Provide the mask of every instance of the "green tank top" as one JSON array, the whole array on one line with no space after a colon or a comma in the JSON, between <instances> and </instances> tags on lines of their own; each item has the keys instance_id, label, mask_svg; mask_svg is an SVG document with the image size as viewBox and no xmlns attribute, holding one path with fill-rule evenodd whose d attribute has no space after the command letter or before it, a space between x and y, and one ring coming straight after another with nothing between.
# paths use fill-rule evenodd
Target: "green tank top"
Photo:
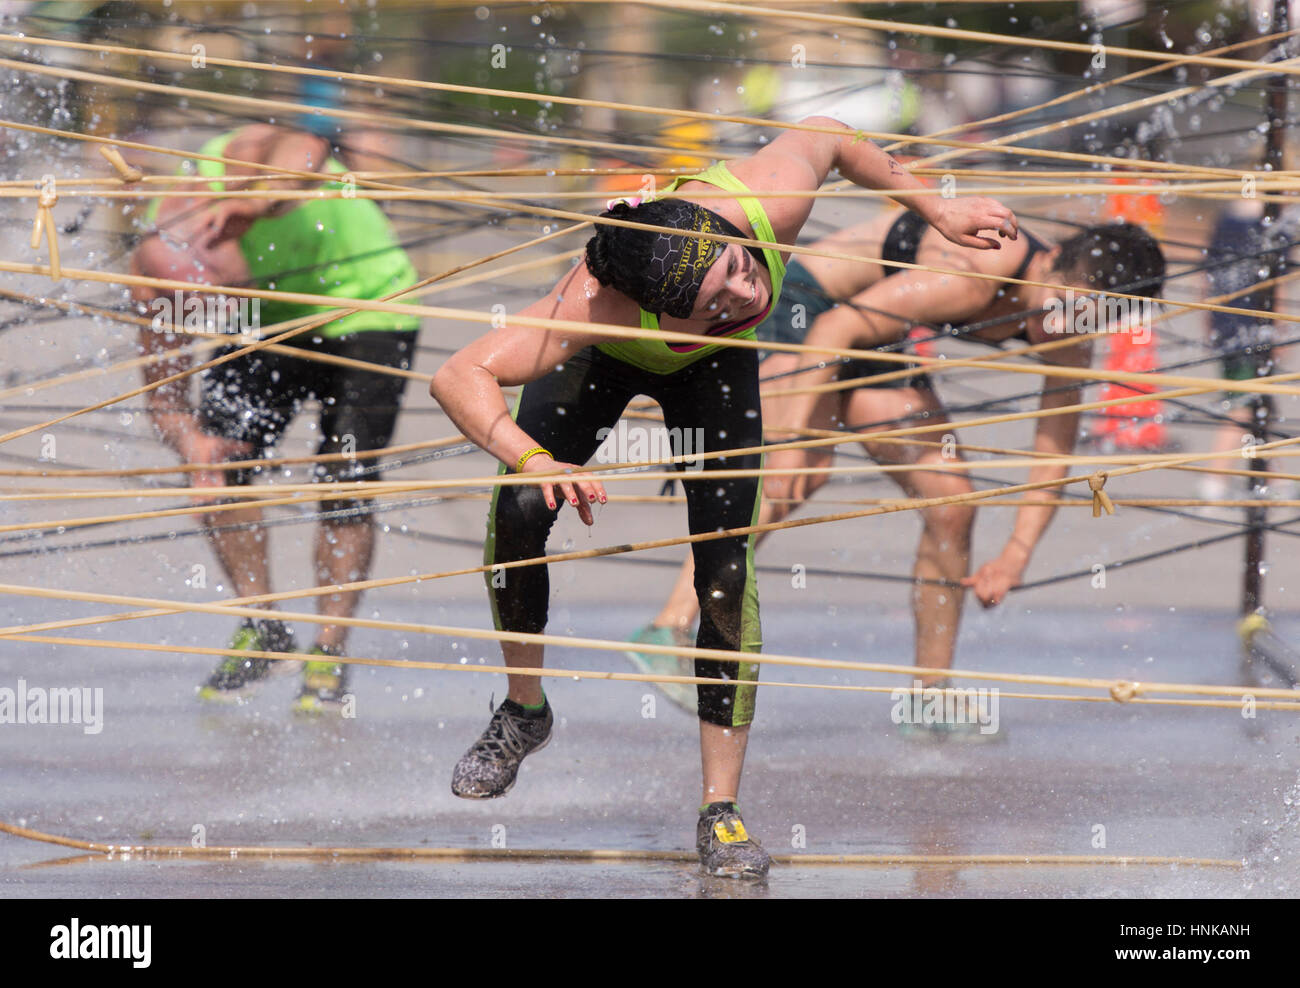
<instances>
[{"instance_id":1,"label":"green tank top","mask_svg":"<svg viewBox=\"0 0 1300 988\"><path fill-rule=\"evenodd\" d=\"M624 362L656 374L673 373L722 348L721 344L696 344L668 343L652 336L630 340L618 340L596 345L599 350ZM747 321L739 329L719 335L744 339L755 339L757 326L773 311L779 299L785 273L785 265L778 250L762 248L771 280L772 296L770 304L763 312ZM751 191L729 171L724 163L719 163L698 174L676 178L665 191L670 193L687 181L701 181L730 192L745 193ZM776 242L775 234L760 200L750 197L742 196L737 198L758 240ZM657 332L660 328L658 316L641 308L640 325L642 329Z\"/></svg>"},{"instance_id":2,"label":"green tank top","mask_svg":"<svg viewBox=\"0 0 1300 988\"><path fill-rule=\"evenodd\" d=\"M405 251L400 248L386 216L373 200L332 198L304 201L281 216L258 218L238 242L250 272L253 288L374 300L416 284L416 273ZM366 331L413 331L419 328L418 317L394 313L356 312L323 325L317 332L326 339ZM265 326L327 311L327 307L262 299L260 303L260 325ZM201 154L223 157L235 131L210 139L201 149ZM196 160L198 175L219 180L226 173L223 162ZM345 173L345 167L330 157L325 170L331 173ZM224 183L215 180L209 184L216 191L224 191ZM157 199L148 210L150 219L157 215ZM342 189L342 183L331 182L323 188Z\"/></svg>"}]
</instances>

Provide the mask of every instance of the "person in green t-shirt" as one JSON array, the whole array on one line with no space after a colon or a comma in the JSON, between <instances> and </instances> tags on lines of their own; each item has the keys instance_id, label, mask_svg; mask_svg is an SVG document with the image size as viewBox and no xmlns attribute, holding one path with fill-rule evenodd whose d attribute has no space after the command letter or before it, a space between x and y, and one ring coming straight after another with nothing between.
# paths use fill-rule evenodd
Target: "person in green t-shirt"
<instances>
[{"instance_id":1,"label":"person in green t-shirt","mask_svg":"<svg viewBox=\"0 0 1300 988\"><path fill-rule=\"evenodd\" d=\"M160 437L187 463L206 467L191 474L194 488L250 483L263 467L228 469L223 464L269 456L304 401L314 397L320 404L318 454L333 456L312 466L312 479L327 482L378 479L373 459L352 456L389 446L406 377L308 358L310 354L347 358L406 371L413 356L419 320L400 314L355 311L288 340L302 355L261 350L201 372L198 405L191 402L187 378L149 392L149 412ZM156 199L148 213L156 229L142 240L132 257L132 273L161 279L374 300L416 283L415 271L379 207L369 199L338 197L316 200L177 197ZM177 351L197 332L255 332L286 321L327 312L328 307L136 286L132 296L153 322L139 334L142 351L169 357L144 369L150 384L191 366L189 355ZM199 153L250 163L234 165L198 159L188 165L202 190L225 191L224 176L266 174L271 168L345 174L326 140L306 132L253 124L214 138ZM374 523L363 500L322 501L324 514L315 543L315 570L321 586L366 579L375 541ZM271 593L267 540L258 508L205 514L212 547L239 597ZM348 628L324 623L308 655L296 708L307 713L343 707L347 697L346 666L331 660L343 653ZM204 699L241 699L279 665L274 660L227 655L199 691ZM232 650L295 651L293 632L271 616L244 622L231 641ZM350 618L360 601L357 591L321 596L321 615ZM278 189L321 187L319 181L264 179L258 185ZM324 188L346 188L333 181Z\"/></svg>"}]
</instances>

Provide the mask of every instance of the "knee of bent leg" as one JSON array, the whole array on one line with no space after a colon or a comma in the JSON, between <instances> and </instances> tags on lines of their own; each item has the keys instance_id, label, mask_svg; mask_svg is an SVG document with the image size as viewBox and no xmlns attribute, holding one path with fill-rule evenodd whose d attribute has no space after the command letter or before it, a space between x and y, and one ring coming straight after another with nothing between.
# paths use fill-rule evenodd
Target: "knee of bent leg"
<instances>
[{"instance_id":1,"label":"knee of bent leg","mask_svg":"<svg viewBox=\"0 0 1300 988\"><path fill-rule=\"evenodd\" d=\"M509 537L531 536L544 540L554 521L557 513L548 507L539 487L519 485L501 488L497 497L494 514L490 522L495 524L498 540L503 534Z\"/></svg>"},{"instance_id":2,"label":"knee of bent leg","mask_svg":"<svg viewBox=\"0 0 1300 988\"><path fill-rule=\"evenodd\" d=\"M747 579L747 564L742 552L721 558L707 553L704 559L696 558L694 585L702 610L733 607L741 607Z\"/></svg>"},{"instance_id":3,"label":"knee of bent leg","mask_svg":"<svg viewBox=\"0 0 1300 988\"><path fill-rule=\"evenodd\" d=\"M789 505L774 503L786 499L791 499L796 496L795 485L795 478L789 475L768 475L763 478L763 496L766 501L773 502L773 506L778 508L788 510Z\"/></svg>"},{"instance_id":4,"label":"knee of bent leg","mask_svg":"<svg viewBox=\"0 0 1300 988\"><path fill-rule=\"evenodd\" d=\"M933 506L924 510L923 514L926 530L944 544L963 547L969 544L974 518L974 507L959 503Z\"/></svg>"}]
</instances>

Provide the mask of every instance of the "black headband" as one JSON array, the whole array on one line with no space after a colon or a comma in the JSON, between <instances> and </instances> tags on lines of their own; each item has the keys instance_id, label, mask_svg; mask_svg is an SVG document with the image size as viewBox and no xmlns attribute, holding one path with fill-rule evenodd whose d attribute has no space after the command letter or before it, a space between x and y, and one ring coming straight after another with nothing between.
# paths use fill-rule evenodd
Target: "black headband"
<instances>
[{"instance_id":1,"label":"black headband","mask_svg":"<svg viewBox=\"0 0 1300 988\"><path fill-rule=\"evenodd\" d=\"M640 305L648 311L681 319L690 318L705 275L727 245L722 242L705 238L658 233L652 249L652 256L639 292L633 293ZM659 214L656 224L703 233L748 239L740 229L719 214L688 200L661 200L656 203ZM761 250L748 248L764 266L766 262Z\"/></svg>"}]
</instances>

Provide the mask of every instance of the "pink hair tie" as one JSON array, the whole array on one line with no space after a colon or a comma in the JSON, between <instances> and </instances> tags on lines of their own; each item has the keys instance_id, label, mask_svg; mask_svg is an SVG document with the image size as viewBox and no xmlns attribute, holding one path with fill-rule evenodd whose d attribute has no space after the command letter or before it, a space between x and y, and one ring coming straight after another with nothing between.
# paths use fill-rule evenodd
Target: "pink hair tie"
<instances>
[{"instance_id":1,"label":"pink hair tie","mask_svg":"<svg viewBox=\"0 0 1300 988\"><path fill-rule=\"evenodd\" d=\"M615 206L620 203L625 203L631 208L637 208L643 201L640 196L626 196L608 200L606 204L606 211L612 211Z\"/></svg>"}]
</instances>

